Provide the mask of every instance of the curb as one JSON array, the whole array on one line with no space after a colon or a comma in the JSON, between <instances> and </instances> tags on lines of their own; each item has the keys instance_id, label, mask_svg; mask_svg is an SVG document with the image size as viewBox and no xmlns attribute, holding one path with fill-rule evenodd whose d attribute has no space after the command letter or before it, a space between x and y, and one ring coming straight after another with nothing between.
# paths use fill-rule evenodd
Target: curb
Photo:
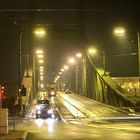
<instances>
[{"instance_id":1,"label":"curb","mask_svg":"<svg viewBox=\"0 0 140 140\"><path fill-rule=\"evenodd\" d=\"M26 140L27 136L28 136L28 132L26 131L25 131L22 138L18 140Z\"/></svg>"},{"instance_id":2,"label":"curb","mask_svg":"<svg viewBox=\"0 0 140 140\"><path fill-rule=\"evenodd\" d=\"M0 140L26 140L27 138L28 132L27 131L23 131L23 134L22 131L14 131L16 132L11 132L11 134L4 135L0 136ZM21 133L21 134L20 135L20 133Z\"/></svg>"}]
</instances>

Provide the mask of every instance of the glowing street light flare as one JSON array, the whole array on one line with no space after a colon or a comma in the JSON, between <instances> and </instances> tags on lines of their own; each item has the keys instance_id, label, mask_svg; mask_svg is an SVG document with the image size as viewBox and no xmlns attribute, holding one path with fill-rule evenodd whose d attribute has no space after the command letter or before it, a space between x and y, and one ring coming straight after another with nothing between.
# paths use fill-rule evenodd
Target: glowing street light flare
<instances>
[{"instance_id":1,"label":"glowing street light flare","mask_svg":"<svg viewBox=\"0 0 140 140\"><path fill-rule=\"evenodd\" d=\"M60 76L62 73L63 72L59 72Z\"/></svg>"},{"instance_id":2,"label":"glowing street light flare","mask_svg":"<svg viewBox=\"0 0 140 140\"><path fill-rule=\"evenodd\" d=\"M42 66L39 67L40 69L44 69L44 67Z\"/></svg>"},{"instance_id":3,"label":"glowing street light flare","mask_svg":"<svg viewBox=\"0 0 140 140\"><path fill-rule=\"evenodd\" d=\"M94 54L98 51L97 50L93 48L89 48L91 49L88 49L88 53L90 54Z\"/></svg>"},{"instance_id":4,"label":"glowing street light flare","mask_svg":"<svg viewBox=\"0 0 140 140\"><path fill-rule=\"evenodd\" d=\"M40 79L44 78L42 77L44 76L40 76Z\"/></svg>"},{"instance_id":5,"label":"glowing street light flare","mask_svg":"<svg viewBox=\"0 0 140 140\"><path fill-rule=\"evenodd\" d=\"M65 70L69 69L69 66L68 65L64 65L64 69L67 69Z\"/></svg>"},{"instance_id":6,"label":"glowing street light flare","mask_svg":"<svg viewBox=\"0 0 140 140\"><path fill-rule=\"evenodd\" d=\"M41 58L43 58L43 56L44 55L40 54L36 57Z\"/></svg>"},{"instance_id":7,"label":"glowing street light flare","mask_svg":"<svg viewBox=\"0 0 140 140\"><path fill-rule=\"evenodd\" d=\"M72 57L71 58L70 57L68 61L70 64L74 64L75 63L75 59Z\"/></svg>"},{"instance_id":8,"label":"glowing street light flare","mask_svg":"<svg viewBox=\"0 0 140 140\"><path fill-rule=\"evenodd\" d=\"M65 70L62 68L61 71L62 72Z\"/></svg>"},{"instance_id":9,"label":"glowing street light flare","mask_svg":"<svg viewBox=\"0 0 140 140\"><path fill-rule=\"evenodd\" d=\"M40 72L41 77L43 74L43 72Z\"/></svg>"},{"instance_id":10,"label":"glowing street light flare","mask_svg":"<svg viewBox=\"0 0 140 140\"><path fill-rule=\"evenodd\" d=\"M45 70L41 69L38 71L42 72Z\"/></svg>"},{"instance_id":11,"label":"glowing street light flare","mask_svg":"<svg viewBox=\"0 0 140 140\"><path fill-rule=\"evenodd\" d=\"M40 87L43 88L44 88L44 84L41 84Z\"/></svg>"},{"instance_id":12,"label":"glowing street light flare","mask_svg":"<svg viewBox=\"0 0 140 140\"><path fill-rule=\"evenodd\" d=\"M123 27L118 27L114 29L114 34L118 36L124 36L126 31Z\"/></svg>"},{"instance_id":13,"label":"glowing street light flare","mask_svg":"<svg viewBox=\"0 0 140 140\"><path fill-rule=\"evenodd\" d=\"M34 31L34 32L37 37L44 37L46 34L45 30L41 28L39 28Z\"/></svg>"},{"instance_id":14,"label":"glowing street light flare","mask_svg":"<svg viewBox=\"0 0 140 140\"><path fill-rule=\"evenodd\" d=\"M59 74L57 77L58 78L60 78Z\"/></svg>"},{"instance_id":15,"label":"glowing street light flare","mask_svg":"<svg viewBox=\"0 0 140 140\"><path fill-rule=\"evenodd\" d=\"M37 50L36 53L39 54L43 54L43 50Z\"/></svg>"},{"instance_id":16,"label":"glowing street light flare","mask_svg":"<svg viewBox=\"0 0 140 140\"><path fill-rule=\"evenodd\" d=\"M43 76L42 78L39 79L42 80L43 80Z\"/></svg>"},{"instance_id":17,"label":"glowing street light flare","mask_svg":"<svg viewBox=\"0 0 140 140\"><path fill-rule=\"evenodd\" d=\"M38 60L39 63L44 63L44 61L42 60Z\"/></svg>"},{"instance_id":18,"label":"glowing street light flare","mask_svg":"<svg viewBox=\"0 0 140 140\"><path fill-rule=\"evenodd\" d=\"M78 58L82 58L82 53L77 53L76 56Z\"/></svg>"},{"instance_id":19,"label":"glowing street light flare","mask_svg":"<svg viewBox=\"0 0 140 140\"><path fill-rule=\"evenodd\" d=\"M40 70L40 71L42 74L44 70Z\"/></svg>"}]
</instances>

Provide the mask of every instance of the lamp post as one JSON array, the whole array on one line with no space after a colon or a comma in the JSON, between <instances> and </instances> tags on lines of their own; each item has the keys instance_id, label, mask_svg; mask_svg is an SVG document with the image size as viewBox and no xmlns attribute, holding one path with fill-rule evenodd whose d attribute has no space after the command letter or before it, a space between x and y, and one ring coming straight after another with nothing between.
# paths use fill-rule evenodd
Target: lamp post
<instances>
[{"instance_id":1,"label":"lamp post","mask_svg":"<svg viewBox=\"0 0 140 140\"><path fill-rule=\"evenodd\" d=\"M68 63L71 65L73 65L77 62L76 61L75 57L71 57L68 59ZM69 82L69 89L73 88L72 87L71 81L72 79L71 74L69 77L70 84Z\"/></svg>"},{"instance_id":2,"label":"lamp post","mask_svg":"<svg viewBox=\"0 0 140 140\"><path fill-rule=\"evenodd\" d=\"M35 61L35 57L33 55L33 96L34 98L34 94L36 93L36 68Z\"/></svg>"},{"instance_id":3,"label":"lamp post","mask_svg":"<svg viewBox=\"0 0 140 140\"><path fill-rule=\"evenodd\" d=\"M139 74L139 78L140 76L140 33L138 32L137 31L137 35L138 47L138 62Z\"/></svg>"},{"instance_id":4,"label":"lamp post","mask_svg":"<svg viewBox=\"0 0 140 140\"><path fill-rule=\"evenodd\" d=\"M103 49L103 63L104 75L106 75L106 60L105 51Z\"/></svg>"},{"instance_id":5,"label":"lamp post","mask_svg":"<svg viewBox=\"0 0 140 140\"><path fill-rule=\"evenodd\" d=\"M23 32L20 32L19 37L19 50L18 55L19 53L18 57L18 61L19 59L18 64L18 69L19 67L18 72L18 87L20 87L21 81L21 54L22 44L22 40Z\"/></svg>"},{"instance_id":6,"label":"lamp post","mask_svg":"<svg viewBox=\"0 0 140 140\"><path fill-rule=\"evenodd\" d=\"M21 88L21 81L22 67L22 41L23 33L25 32L20 32L19 37L19 44L18 59L18 103L21 113L22 116L23 114L23 110L22 101L22 97L19 93L19 89ZM27 59L27 78L29 75L28 71L29 69L29 55L26 55Z\"/></svg>"},{"instance_id":7,"label":"lamp post","mask_svg":"<svg viewBox=\"0 0 140 140\"><path fill-rule=\"evenodd\" d=\"M19 37L19 46L18 59L18 104L22 115L23 113L22 101L22 97L19 93L19 89L21 88L21 68L22 70L21 65L21 54L22 44L22 40L23 32L20 32Z\"/></svg>"},{"instance_id":8,"label":"lamp post","mask_svg":"<svg viewBox=\"0 0 140 140\"><path fill-rule=\"evenodd\" d=\"M76 68L76 82L75 80L76 84L75 87L76 85L76 93L78 93L78 85L79 73L79 63L77 63ZM82 53L77 53L76 56L79 60L80 59L82 58Z\"/></svg>"},{"instance_id":9,"label":"lamp post","mask_svg":"<svg viewBox=\"0 0 140 140\"><path fill-rule=\"evenodd\" d=\"M76 82L75 80L76 84L76 93L78 93L78 85L79 73L79 65L77 63L76 68Z\"/></svg>"},{"instance_id":10,"label":"lamp post","mask_svg":"<svg viewBox=\"0 0 140 140\"><path fill-rule=\"evenodd\" d=\"M140 35L139 31L136 31L137 37L137 43L138 57L138 72L140 78ZM126 31L125 28L121 27L118 27L114 29L114 34L118 36L124 36Z\"/></svg>"},{"instance_id":11,"label":"lamp post","mask_svg":"<svg viewBox=\"0 0 140 140\"><path fill-rule=\"evenodd\" d=\"M21 60L22 54L22 41L23 33L25 32L20 32L19 37L19 43L18 58L18 89L21 88L21 80L22 66L22 58ZM37 30L36 28L34 32L36 36L40 38L44 37L46 33L44 29L42 28L38 28ZM21 113L23 113L22 100L22 96L19 96L19 93L18 95L18 103L20 107L21 111ZM29 55L27 55L27 77L29 77ZM35 79L35 72L33 69L34 73L34 81ZM34 66L34 62L33 63L33 68ZM34 61L34 57L33 60Z\"/></svg>"}]
</instances>

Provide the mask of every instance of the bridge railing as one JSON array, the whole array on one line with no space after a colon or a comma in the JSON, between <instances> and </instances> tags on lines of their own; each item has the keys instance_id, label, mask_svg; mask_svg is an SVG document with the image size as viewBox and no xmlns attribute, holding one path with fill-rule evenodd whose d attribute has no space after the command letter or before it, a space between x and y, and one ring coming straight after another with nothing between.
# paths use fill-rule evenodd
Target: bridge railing
<instances>
[{"instance_id":1,"label":"bridge railing","mask_svg":"<svg viewBox=\"0 0 140 140\"><path fill-rule=\"evenodd\" d=\"M103 68L99 68L95 66L91 57L87 55L81 62L79 68L80 66L80 70L78 74L78 94L88 97L107 104L119 107L124 107L133 106L135 107L140 105L140 99L131 95L126 91L119 86L109 75L105 74L104 75L104 70Z\"/></svg>"}]
</instances>

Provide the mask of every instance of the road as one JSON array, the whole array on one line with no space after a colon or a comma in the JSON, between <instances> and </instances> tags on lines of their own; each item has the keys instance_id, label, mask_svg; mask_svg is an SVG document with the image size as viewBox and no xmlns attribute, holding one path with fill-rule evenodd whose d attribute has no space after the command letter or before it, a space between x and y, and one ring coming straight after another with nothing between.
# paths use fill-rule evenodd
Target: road
<instances>
[{"instance_id":1,"label":"road","mask_svg":"<svg viewBox=\"0 0 140 140\"><path fill-rule=\"evenodd\" d=\"M128 140L139 140L140 138L140 124L138 115L136 112L135 114L121 109L108 106L84 97L79 96L74 94L66 94L59 92L55 98L50 98L53 107L54 107L58 110L61 119L36 119L35 117L35 113L36 99L34 99L31 107L29 111L26 115L22 123L17 124L16 127L17 130L24 130L28 131L28 140L32 140L55 139L98 139L108 139L123 140L121 139ZM39 98L45 98L47 97L47 93L42 93L42 91L39 95Z\"/></svg>"}]
</instances>

